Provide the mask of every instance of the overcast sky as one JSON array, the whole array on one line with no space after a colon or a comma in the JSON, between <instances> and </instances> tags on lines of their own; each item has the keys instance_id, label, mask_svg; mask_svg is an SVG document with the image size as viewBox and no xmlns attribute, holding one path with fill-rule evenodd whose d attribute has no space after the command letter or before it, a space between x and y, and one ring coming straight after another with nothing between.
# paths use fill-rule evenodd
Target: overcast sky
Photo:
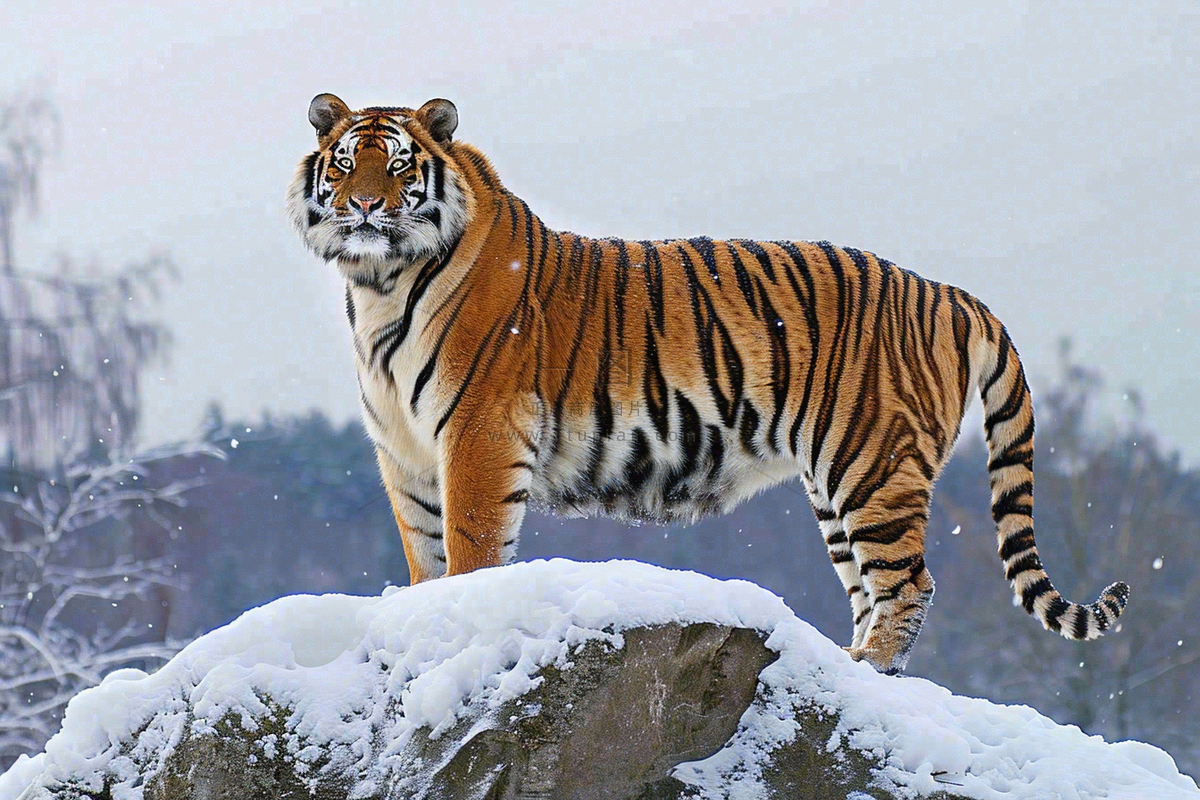
<instances>
[{"instance_id":1,"label":"overcast sky","mask_svg":"<svg viewBox=\"0 0 1200 800\"><path fill-rule=\"evenodd\" d=\"M148 385L145 438L156 442L194 432L207 401L217 398L232 417L322 408L341 421L357 413L353 361L334 269L307 254L284 218L283 194L297 161L315 145L305 112L312 95L333 91L353 107L420 104L433 96L449 97L460 109L458 136L489 153L502 179L550 225L587 234L655 238L696 235L820 239L867 249L931 278L963 286L1008 324L1036 391L1055 373L1057 338L1071 334L1081 360L1104 370L1113 385L1141 387L1151 422L1194 463L1200 457L1196 341L1200 331L1200 5L1193 0L1108 3L974 1L739 5L662 0L633 15L626 4L314 3L111 3L8 0L0 37L0 92L46 86L59 106L66 133L45 174L40 214L22 227L17 253L27 267L44 264L58 251L111 263L168 250L183 272L160 310L177 338L170 365Z\"/></svg>"}]
</instances>

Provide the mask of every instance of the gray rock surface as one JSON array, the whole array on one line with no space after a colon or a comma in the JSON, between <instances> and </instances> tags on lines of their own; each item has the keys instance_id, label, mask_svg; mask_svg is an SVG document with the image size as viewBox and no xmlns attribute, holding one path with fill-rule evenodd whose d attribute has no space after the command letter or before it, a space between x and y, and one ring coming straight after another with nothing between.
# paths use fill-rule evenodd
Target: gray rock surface
<instances>
[{"instance_id":1,"label":"gray rock surface","mask_svg":"<svg viewBox=\"0 0 1200 800\"><path fill-rule=\"evenodd\" d=\"M355 800L535 800L681 800L698 795L669 773L679 763L706 758L724 746L736 731L740 717L755 699L759 672L777 658L754 630L696 623L625 630L623 649L589 642L566 669L546 668L541 686L489 715L468 714L452 729L433 739L423 730L394 755L393 779L370 795L355 795ZM265 746L286 728L288 710L270 702L271 713L246 730L237 719L227 717L210 733L188 732L144 787L144 800L301 800L350 800L355 777L332 764L308 763L299 771L286 751ZM825 746L837 720L812 711L802 723L802 735L775 753L762 779L770 798L885 800L893 796L871 785L872 760L847 748L828 753ZM77 786L59 786L51 795L58 800L119 800L107 790L89 791Z\"/></svg>"}]
</instances>

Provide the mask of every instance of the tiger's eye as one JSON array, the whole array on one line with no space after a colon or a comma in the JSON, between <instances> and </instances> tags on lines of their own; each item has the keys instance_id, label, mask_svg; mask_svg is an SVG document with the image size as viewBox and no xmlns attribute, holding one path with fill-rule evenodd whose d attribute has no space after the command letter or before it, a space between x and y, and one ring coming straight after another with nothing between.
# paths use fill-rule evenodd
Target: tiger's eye
<instances>
[{"instance_id":1,"label":"tiger's eye","mask_svg":"<svg viewBox=\"0 0 1200 800\"><path fill-rule=\"evenodd\" d=\"M351 159L342 157L344 158L338 158L335 163L341 169L348 172L348 171L352 170L354 165Z\"/></svg>"}]
</instances>

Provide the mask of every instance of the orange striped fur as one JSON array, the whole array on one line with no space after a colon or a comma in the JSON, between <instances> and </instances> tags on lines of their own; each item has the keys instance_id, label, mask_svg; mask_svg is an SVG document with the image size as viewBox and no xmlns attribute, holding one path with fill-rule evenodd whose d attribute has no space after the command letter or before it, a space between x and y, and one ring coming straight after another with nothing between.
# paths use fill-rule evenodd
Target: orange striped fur
<instances>
[{"instance_id":1,"label":"orange striped fur","mask_svg":"<svg viewBox=\"0 0 1200 800\"><path fill-rule=\"evenodd\" d=\"M803 481L854 615L851 655L889 673L903 669L932 599L934 584L924 561L924 536L932 486L954 443L971 390L980 392L985 408L994 517L1007 576L1026 610L1069 639L1095 639L1118 619L1129 593L1124 583L1113 584L1090 606L1068 603L1051 585L1033 544L1033 409L1023 370L1004 328L982 303L960 289L921 278L871 254L822 242L688 239L642 242L589 238L550 229L502 183L481 151L453 139L458 113L448 101L434 100L422 107L351 110L332 95L320 95L309 110L320 148L302 162L289 192L289 213L308 246L343 272L364 414L408 557L412 582L507 562L513 557L526 505L532 501L564 513L676 522L722 513L765 488L797 476Z\"/></svg>"}]
</instances>

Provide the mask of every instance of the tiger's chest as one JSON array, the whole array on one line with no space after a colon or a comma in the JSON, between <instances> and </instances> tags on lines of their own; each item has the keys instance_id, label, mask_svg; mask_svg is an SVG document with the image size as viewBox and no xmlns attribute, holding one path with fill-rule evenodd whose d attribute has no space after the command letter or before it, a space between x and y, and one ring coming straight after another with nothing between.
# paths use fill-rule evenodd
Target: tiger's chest
<instances>
[{"instance_id":1,"label":"tiger's chest","mask_svg":"<svg viewBox=\"0 0 1200 800\"><path fill-rule=\"evenodd\" d=\"M347 310L354 338L355 357L363 424L373 442L398 465L414 474L428 472L435 478L438 454L434 422L426 402L424 410L414 399L414 390L429 356L429 347L423 334L427 321L421 313L406 314L404 305L394 298L373 296L366 289L353 289L348 293ZM435 380L424 383L427 397L438 392Z\"/></svg>"}]
</instances>

